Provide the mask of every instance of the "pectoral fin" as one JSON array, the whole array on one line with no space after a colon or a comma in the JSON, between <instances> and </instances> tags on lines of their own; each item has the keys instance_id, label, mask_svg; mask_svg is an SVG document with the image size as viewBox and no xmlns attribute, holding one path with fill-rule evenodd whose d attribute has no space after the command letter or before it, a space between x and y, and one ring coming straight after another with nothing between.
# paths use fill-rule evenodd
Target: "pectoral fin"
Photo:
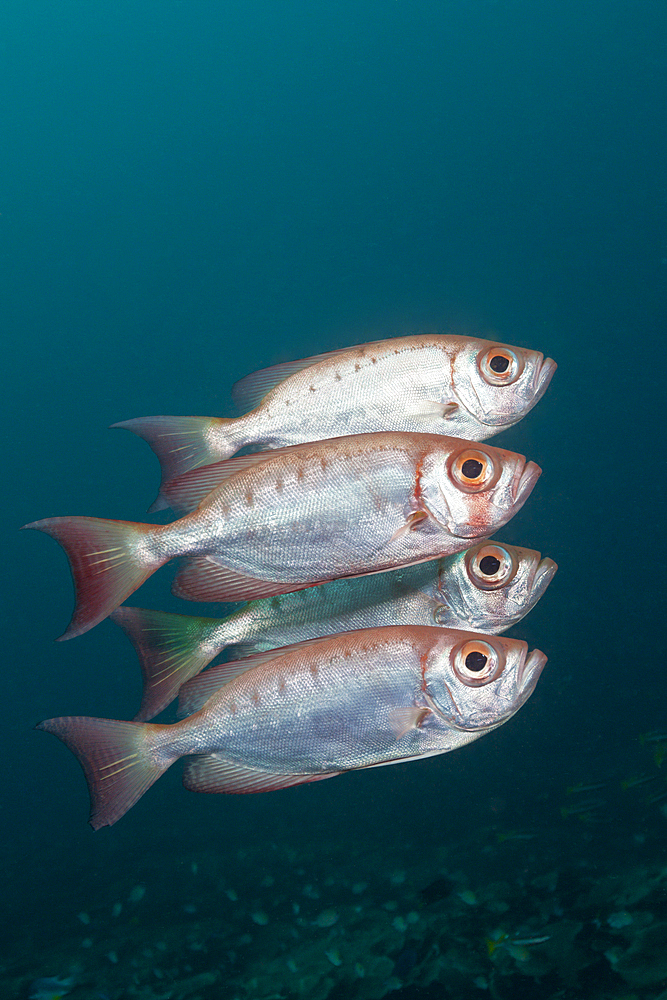
<instances>
[{"instance_id":1,"label":"pectoral fin","mask_svg":"<svg viewBox=\"0 0 667 1000\"><path fill-rule=\"evenodd\" d=\"M389 713L389 722L392 730L396 736L398 741L411 730L421 728L425 719L430 713L430 708L410 706L397 708L393 710Z\"/></svg>"},{"instance_id":2,"label":"pectoral fin","mask_svg":"<svg viewBox=\"0 0 667 1000\"><path fill-rule=\"evenodd\" d=\"M408 515L404 524L390 538L390 543L411 531L415 530L423 521L429 517L428 513L421 510L417 510Z\"/></svg>"},{"instance_id":3,"label":"pectoral fin","mask_svg":"<svg viewBox=\"0 0 667 1000\"><path fill-rule=\"evenodd\" d=\"M438 401L425 399L417 401L407 407L407 415L425 419L432 418L433 420L446 419L450 419L459 408L458 404L454 402L443 403Z\"/></svg>"}]
</instances>

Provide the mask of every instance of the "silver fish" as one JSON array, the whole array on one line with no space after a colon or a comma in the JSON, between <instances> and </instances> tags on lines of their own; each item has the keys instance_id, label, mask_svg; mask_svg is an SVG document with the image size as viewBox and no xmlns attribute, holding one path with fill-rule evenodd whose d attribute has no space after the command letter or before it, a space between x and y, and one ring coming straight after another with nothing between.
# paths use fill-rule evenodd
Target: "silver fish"
<instances>
[{"instance_id":1,"label":"silver fish","mask_svg":"<svg viewBox=\"0 0 667 1000\"><path fill-rule=\"evenodd\" d=\"M389 625L431 625L498 634L523 618L541 598L558 568L554 562L536 551L489 541L442 559L370 576L340 579L298 592L250 602L223 619L187 616L125 606L118 609L109 616L127 633L139 657L144 685L141 707L134 720L144 722L158 715L177 695L180 687L206 667L214 657L229 648L234 659L320 636L359 629Z\"/></svg>"},{"instance_id":2,"label":"silver fish","mask_svg":"<svg viewBox=\"0 0 667 1000\"><path fill-rule=\"evenodd\" d=\"M472 337L432 334L394 338L343 349L262 370L243 379L232 389L236 402L251 411L239 418L153 416L132 419L112 425L130 430L147 441L162 463L162 487L151 511L170 506L163 486L192 468L226 459L245 446L263 450L345 435L383 431L439 433L471 440L484 440L521 420L543 396L557 366L554 361L538 352Z\"/></svg>"},{"instance_id":3,"label":"silver fish","mask_svg":"<svg viewBox=\"0 0 667 1000\"><path fill-rule=\"evenodd\" d=\"M530 697L547 658L536 649L528 657L526 642L434 627L391 626L331 636L212 668L188 683L182 691L182 711L195 713L175 724L167 725L74 717L46 720L38 728L55 734L75 753L85 772L91 797L91 824L95 829L115 823L168 767L182 756L198 755L186 764L184 782L192 791L242 793L266 791L330 777L348 771L441 754L465 745L506 722Z\"/></svg>"},{"instance_id":4,"label":"silver fish","mask_svg":"<svg viewBox=\"0 0 667 1000\"><path fill-rule=\"evenodd\" d=\"M78 597L74 615L63 639L83 633L110 614L156 570L175 557L191 557L174 582L174 592L189 599L209 601L245 600L298 590L329 580L383 571L460 551L507 522L524 503L541 473L539 467L516 454L489 446L433 435L385 432L332 439L243 457L188 473L174 484L179 505L193 512L166 526L82 517L54 517L26 525L54 536L67 551Z\"/></svg>"}]
</instances>

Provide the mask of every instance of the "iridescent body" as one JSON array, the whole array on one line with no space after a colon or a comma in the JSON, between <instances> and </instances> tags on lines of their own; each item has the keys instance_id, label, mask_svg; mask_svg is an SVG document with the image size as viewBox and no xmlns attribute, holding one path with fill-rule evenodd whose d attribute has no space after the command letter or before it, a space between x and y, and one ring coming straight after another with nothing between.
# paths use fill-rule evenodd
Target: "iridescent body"
<instances>
[{"instance_id":1,"label":"iridescent body","mask_svg":"<svg viewBox=\"0 0 667 1000\"><path fill-rule=\"evenodd\" d=\"M148 441L160 460L164 479L154 510L170 505L163 488L170 480L192 468L228 458L245 446L265 450L326 438L388 430L439 434L481 441L520 421L544 394L557 365L538 352L472 337L432 334L387 339L265 369L243 379L233 388L236 400L251 410L239 419L164 416L136 418L113 425L131 430Z\"/></svg>"},{"instance_id":2,"label":"iridescent body","mask_svg":"<svg viewBox=\"0 0 667 1000\"><path fill-rule=\"evenodd\" d=\"M445 753L467 744L508 720L531 695L546 659L537 649L528 656L526 643L515 640L431 627L392 626L327 637L227 665L228 683L219 688L206 671L183 688L181 710L194 713L173 726L78 718L52 719L39 726L59 736L80 759L88 780L92 804L91 823L95 828L115 822L174 761L183 756L198 755L186 765L184 783L193 790L212 792L245 792L266 791L354 770Z\"/></svg>"},{"instance_id":3,"label":"iridescent body","mask_svg":"<svg viewBox=\"0 0 667 1000\"><path fill-rule=\"evenodd\" d=\"M355 578L340 579L298 592L250 602L224 619L185 616L124 606L110 616L129 634L140 659L144 681L143 703L136 719L144 721L154 717L175 698L181 685L201 671L217 655L227 648L236 657L272 649L308 639L357 629L391 625L433 625L498 634L523 618L540 599L556 571L556 564L533 550L487 541L455 555L384 573Z\"/></svg>"},{"instance_id":4,"label":"iridescent body","mask_svg":"<svg viewBox=\"0 0 667 1000\"><path fill-rule=\"evenodd\" d=\"M51 534L67 549L79 599L67 637L86 631L113 611L157 568L175 557L191 557L191 562L176 578L175 593L196 600L242 600L288 592L336 578L369 574L416 563L465 549L475 539L486 537L506 522L522 506L540 474L539 467L508 451L436 435L381 433L338 438L245 457L186 474L179 483L179 504L194 511L169 525L146 525L78 517L51 518L28 525Z\"/></svg>"}]
</instances>

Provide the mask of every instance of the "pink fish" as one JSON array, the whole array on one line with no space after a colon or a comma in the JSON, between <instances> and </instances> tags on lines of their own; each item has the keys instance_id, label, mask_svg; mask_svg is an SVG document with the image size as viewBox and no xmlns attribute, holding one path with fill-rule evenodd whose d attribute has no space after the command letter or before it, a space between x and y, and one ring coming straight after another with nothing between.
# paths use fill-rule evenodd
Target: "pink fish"
<instances>
[{"instance_id":1,"label":"pink fish","mask_svg":"<svg viewBox=\"0 0 667 1000\"><path fill-rule=\"evenodd\" d=\"M425 626L388 626L326 637L211 668L182 688L182 712L194 713L177 724L165 725L77 717L50 719L37 727L57 735L76 755L84 770L91 797L91 824L95 829L115 823L171 764L183 756L197 755L185 765L184 784L194 791L217 793L247 793L273 790L335 776L342 772L436 755L464 746L507 721L529 699L547 659L538 649L527 655L527 643L516 640Z\"/></svg>"},{"instance_id":2,"label":"pink fish","mask_svg":"<svg viewBox=\"0 0 667 1000\"><path fill-rule=\"evenodd\" d=\"M131 430L150 444L162 466L162 488L151 510L161 509L170 505L164 488L172 479L193 468L229 458L244 446L269 449L345 435L382 431L434 433L482 441L521 420L543 395L557 366L553 360L535 351L467 336L429 334L394 338L347 348L258 371L237 383L232 391L236 402L249 411L239 418L153 416L127 420L113 425Z\"/></svg>"},{"instance_id":3,"label":"pink fish","mask_svg":"<svg viewBox=\"0 0 667 1000\"><path fill-rule=\"evenodd\" d=\"M54 517L26 525L54 536L68 553L78 601L64 639L81 634L105 618L161 566L177 556L191 559L175 580L175 593L192 600L239 601L293 591L338 577L361 576L458 552L507 522L527 498L542 470L519 455L496 448L434 435L384 432L327 440L246 456L188 473L174 484L175 502L192 513L166 526L82 517Z\"/></svg>"}]
</instances>

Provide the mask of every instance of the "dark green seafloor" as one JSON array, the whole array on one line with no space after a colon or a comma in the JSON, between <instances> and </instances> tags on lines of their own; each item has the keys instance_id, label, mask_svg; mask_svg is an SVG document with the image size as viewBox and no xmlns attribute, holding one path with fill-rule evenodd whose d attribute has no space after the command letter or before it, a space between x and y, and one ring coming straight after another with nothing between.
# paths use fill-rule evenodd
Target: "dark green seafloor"
<instances>
[{"instance_id":1,"label":"dark green seafloor","mask_svg":"<svg viewBox=\"0 0 667 1000\"><path fill-rule=\"evenodd\" d=\"M3 935L12 947L1 968L0 998L30 996L44 1000L67 994L74 1000L225 998L240 1000L375 1000L390 995L397 1000L488 997L498 1000L663 1000L667 995L667 868L663 851L667 827L667 776L660 767L667 744L646 744L633 755L647 770L624 781L603 778L595 789L566 788L558 801L540 796L527 815L512 813L525 824L511 830L502 817L471 828L454 817L435 839L432 828L421 833L420 822L428 822L428 802L415 804L415 837L410 841L393 841L391 827L382 832L381 843L323 838L306 846L298 837L273 840L266 830L229 856L199 843L191 850L165 839L138 867L125 873L81 870L81 891L55 901L49 889L39 901L41 919ZM489 814L504 812L505 804L490 799ZM57 977L63 987L38 982L44 977Z\"/></svg>"}]
</instances>

